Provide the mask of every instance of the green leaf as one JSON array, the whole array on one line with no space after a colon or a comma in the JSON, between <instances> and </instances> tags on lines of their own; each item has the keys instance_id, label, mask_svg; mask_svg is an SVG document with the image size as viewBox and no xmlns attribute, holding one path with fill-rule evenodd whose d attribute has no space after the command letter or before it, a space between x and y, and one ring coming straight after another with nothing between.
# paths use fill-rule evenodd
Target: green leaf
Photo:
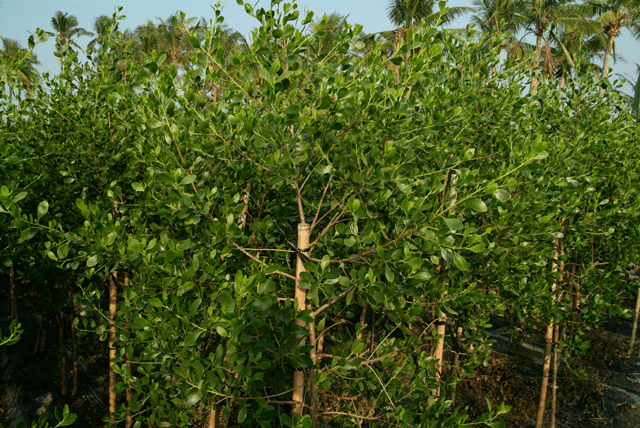
<instances>
[{"instance_id":1,"label":"green leaf","mask_svg":"<svg viewBox=\"0 0 640 428\"><path fill-rule=\"evenodd\" d=\"M171 25L172 23L173 28L178 29L178 30L181 29L181 25L180 22L176 16L172 16L171 21Z\"/></svg>"},{"instance_id":2,"label":"green leaf","mask_svg":"<svg viewBox=\"0 0 640 428\"><path fill-rule=\"evenodd\" d=\"M263 298L255 301L251 304L252 308L253 308L257 311L265 311L269 309L272 305L273 303L271 299L272 298Z\"/></svg>"},{"instance_id":3,"label":"green leaf","mask_svg":"<svg viewBox=\"0 0 640 428\"><path fill-rule=\"evenodd\" d=\"M40 202L37 208L38 221L41 218L48 212L49 208L49 204L46 200L41 202Z\"/></svg>"},{"instance_id":4,"label":"green leaf","mask_svg":"<svg viewBox=\"0 0 640 428\"><path fill-rule=\"evenodd\" d=\"M500 418L498 420L490 422L485 422L485 424L491 428L505 428L506 425L504 421Z\"/></svg>"},{"instance_id":5,"label":"green leaf","mask_svg":"<svg viewBox=\"0 0 640 428\"><path fill-rule=\"evenodd\" d=\"M265 67L259 66L259 73L262 78L266 81L271 84L273 84L272 78L271 74L264 68Z\"/></svg>"},{"instance_id":6,"label":"green leaf","mask_svg":"<svg viewBox=\"0 0 640 428\"><path fill-rule=\"evenodd\" d=\"M245 420L247 416L247 409L246 405L245 405L241 407L238 413L237 422L239 423L243 423Z\"/></svg>"},{"instance_id":7,"label":"green leaf","mask_svg":"<svg viewBox=\"0 0 640 428\"><path fill-rule=\"evenodd\" d=\"M198 39L194 36L189 36L189 43L193 48L198 49L200 48L200 43Z\"/></svg>"},{"instance_id":8,"label":"green leaf","mask_svg":"<svg viewBox=\"0 0 640 428\"><path fill-rule=\"evenodd\" d=\"M203 330L197 330L188 334L184 342L184 347L192 347L203 332Z\"/></svg>"},{"instance_id":9,"label":"green leaf","mask_svg":"<svg viewBox=\"0 0 640 428\"><path fill-rule=\"evenodd\" d=\"M63 242L65 243L60 244L57 249L56 252L59 259L63 259L67 256L69 248L69 246L67 242Z\"/></svg>"},{"instance_id":10,"label":"green leaf","mask_svg":"<svg viewBox=\"0 0 640 428\"><path fill-rule=\"evenodd\" d=\"M393 272L389 267L388 265L385 265L385 276L388 282L392 283L394 281L395 277L394 273Z\"/></svg>"},{"instance_id":11,"label":"green leaf","mask_svg":"<svg viewBox=\"0 0 640 428\"><path fill-rule=\"evenodd\" d=\"M107 236L107 238L105 242L105 245L108 246L114 243L117 237L117 232L113 231L111 231Z\"/></svg>"},{"instance_id":12,"label":"green leaf","mask_svg":"<svg viewBox=\"0 0 640 428\"><path fill-rule=\"evenodd\" d=\"M453 253L453 258L454 264L458 269L462 271L466 271L468 268L468 264L464 258L459 254L456 252Z\"/></svg>"},{"instance_id":13,"label":"green leaf","mask_svg":"<svg viewBox=\"0 0 640 428\"><path fill-rule=\"evenodd\" d=\"M162 122L157 119L153 118L148 118L146 122L146 124L147 128L151 129L155 129L161 126L162 124Z\"/></svg>"},{"instance_id":14,"label":"green leaf","mask_svg":"<svg viewBox=\"0 0 640 428\"><path fill-rule=\"evenodd\" d=\"M539 160L544 159L549 156L549 153L545 151L542 151L538 153L531 159L534 160Z\"/></svg>"},{"instance_id":15,"label":"green leaf","mask_svg":"<svg viewBox=\"0 0 640 428\"><path fill-rule=\"evenodd\" d=\"M410 194L412 192L412 188L410 185L402 183L398 183L397 186L400 191L406 194Z\"/></svg>"},{"instance_id":16,"label":"green leaf","mask_svg":"<svg viewBox=\"0 0 640 428\"><path fill-rule=\"evenodd\" d=\"M480 253L484 252L486 248L484 244L482 243L478 243L469 248L469 250L475 253Z\"/></svg>"},{"instance_id":17,"label":"green leaf","mask_svg":"<svg viewBox=\"0 0 640 428\"><path fill-rule=\"evenodd\" d=\"M128 243L128 248L135 253L139 253L144 250L144 246L138 239L131 237L133 238L129 238Z\"/></svg>"},{"instance_id":18,"label":"green leaf","mask_svg":"<svg viewBox=\"0 0 640 428\"><path fill-rule=\"evenodd\" d=\"M151 306L156 307L163 307L163 305L162 301L158 298L150 298L148 302Z\"/></svg>"},{"instance_id":19,"label":"green leaf","mask_svg":"<svg viewBox=\"0 0 640 428\"><path fill-rule=\"evenodd\" d=\"M195 175L188 175L181 181L181 185L185 185L193 183L196 180L197 176Z\"/></svg>"},{"instance_id":20,"label":"green leaf","mask_svg":"<svg viewBox=\"0 0 640 428\"><path fill-rule=\"evenodd\" d=\"M480 199L475 198L468 201L468 203L471 208L472 209L477 212L486 212L488 208L487 207L485 203Z\"/></svg>"},{"instance_id":21,"label":"green leaf","mask_svg":"<svg viewBox=\"0 0 640 428\"><path fill-rule=\"evenodd\" d=\"M183 402L183 405L189 407L193 406L199 402L200 402L202 398L201 394L197 392L194 392L189 394Z\"/></svg>"},{"instance_id":22,"label":"green leaf","mask_svg":"<svg viewBox=\"0 0 640 428\"><path fill-rule=\"evenodd\" d=\"M18 242L21 243L25 241L29 240L35 236L39 231L39 229L37 228L26 228L21 234Z\"/></svg>"},{"instance_id":23,"label":"green leaf","mask_svg":"<svg viewBox=\"0 0 640 428\"><path fill-rule=\"evenodd\" d=\"M144 188L143 184L142 184L138 182L135 182L131 184L131 185L134 190L138 192L143 192L145 188Z\"/></svg>"},{"instance_id":24,"label":"green leaf","mask_svg":"<svg viewBox=\"0 0 640 428\"><path fill-rule=\"evenodd\" d=\"M78 415L74 413L70 413L69 415L65 416L64 420L58 423L56 426L59 427L69 426L73 424L76 420L78 416Z\"/></svg>"},{"instance_id":25,"label":"green leaf","mask_svg":"<svg viewBox=\"0 0 640 428\"><path fill-rule=\"evenodd\" d=\"M361 205L359 200L354 197L356 196L351 196L348 202L348 206L350 210L352 213L356 213L360 206Z\"/></svg>"},{"instance_id":26,"label":"green leaf","mask_svg":"<svg viewBox=\"0 0 640 428\"><path fill-rule=\"evenodd\" d=\"M449 229L453 231L460 230L464 228L463 224L459 219L455 218L445 218L444 220Z\"/></svg>"},{"instance_id":27,"label":"green leaf","mask_svg":"<svg viewBox=\"0 0 640 428\"><path fill-rule=\"evenodd\" d=\"M89 257L86 262L87 267L91 267L95 266L98 262L98 258L97 255L93 255Z\"/></svg>"},{"instance_id":28,"label":"green leaf","mask_svg":"<svg viewBox=\"0 0 640 428\"><path fill-rule=\"evenodd\" d=\"M28 192L24 191L17 194L17 195L12 198L12 202L16 203L25 198L28 194Z\"/></svg>"},{"instance_id":29,"label":"green leaf","mask_svg":"<svg viewBox=\"0 0 640 428\"><path fill-rule=\"evenodd\" d=\"M235 302L232 297L228 292L224 291L218 295L218 300L221 304L223 307L225 312L229 314L233 313L235 310Z\"/></svg>"},{"instance_id":30,"label":"green leaf","mask_svg":"<svg viewBox=\"0 0 640 428\"><path fill-rule=\"evenodd\" d=\"M511 197L511 194L505 189L497 189L493 194L493 196L497 199L502 202L508 201Z\"/></svg>"}]
</instances>

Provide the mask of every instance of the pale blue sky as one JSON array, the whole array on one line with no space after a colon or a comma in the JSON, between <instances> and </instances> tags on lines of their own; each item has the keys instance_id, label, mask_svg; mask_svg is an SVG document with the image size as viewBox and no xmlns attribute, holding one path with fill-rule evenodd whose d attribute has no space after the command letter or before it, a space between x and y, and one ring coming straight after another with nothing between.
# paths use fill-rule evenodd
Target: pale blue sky
<instances>
[{"instance_id":1,"label":"pale blue sky","mask_svg":"<svg viewBox=\"0 0 640 428\"><path fill-rule=\"evenodd\" d=\"M133 29L150 19L157 22L156 17L165 19L178 10L184 11L188 17L214 17L210 5L216 1L206 0L173 1L167 0L135 0L125 3L121 0L0 0L0 36L17 39L26 47L29 34L38 27L52 32L51 17L59 10L76 16L81 27L91 31L95 17L103 14L111 16L117 6L124 6L123 12L127 18L121 22L121 29L129 28ZM317 15L334 12L349 15L348 22L362 24L365 32L377 32L394 28L385 15L390 0L328 0L322 1L298 0L299 10L312 10ZM627 30L623 30L622 36L617 39L617 52L625 58L627 63L620 61L613 64L614 73L628 76L634 80L638 77L635 63L640 63L640 42L632 37ZM247 36L257 22L245 13L244 9L233 0L222 0L225 24ZM57 73L59 69L57 60L53 53L55 49L55 41L52 37L48 42L37 47L35 51L41 64L37 69ZM451 0L448 6L471 6L471 0ZM452 27L464 27L469 21L469 15L453 23ZM80 37L76 42L84 48L92 38ZM263 7L269 7L269 0L262 0L258 3ZM631 94L631 87L627 84L624 89L626 93Z\"/></svg>"}]
</instances>

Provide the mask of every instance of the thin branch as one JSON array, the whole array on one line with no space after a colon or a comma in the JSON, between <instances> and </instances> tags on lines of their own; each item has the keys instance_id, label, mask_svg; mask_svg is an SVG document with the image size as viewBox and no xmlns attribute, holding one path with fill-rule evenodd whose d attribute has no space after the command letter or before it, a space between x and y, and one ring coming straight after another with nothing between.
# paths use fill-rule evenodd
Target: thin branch
<instances>
[{"instance_id":1,"label":"thin branch","mask_svg":"<svg viewBox=\"0 0 640 428\"><path fill-rule=\"evenodd\" d=\"M364 252L345 259L334 260L330 260L330 263L340 263L353 261L375 252L377 251L377 247L376 249L369 250ZM379 248L385 248L396 243L398 241L402 239L416 231L419 227L415 227L383 245Z\"/></svg>"},{"instance_id":2,"label":"thin branch","mask_svg":"<svg viewBox=\"0 0 640 428\"><path fill-rule=\"evenodd\" d=\"M325 197L329 187L332 181L333 176L330 176L327 184L324 189L322 196L318 205L316 213L314 218L310 227L310 233L312 232L317 223L318 217Z\"/></svg>"},{"instance_id":3,"label":"thin branch","mask_svg":"<svg viewBox=\"0 0 640 428\"><path fill-rule=\"evenodd\" d=\"M354 414L345 413L343 412L330 411L326 412L322 412L322 415L337 415L351 417L368 420L380 420L380 418L378 417L373 417L361 416Z\"/></svg>"},{"instance_id":4,"label":"thin branch","mask_svg":"<svg viewBox=\"0 0 640 428\"><path fill-rule=\"evenodd\" d=\"M261 264L265 263L262 261L257 257L251 254L243 248L239 246L239 245L232 241L230 241L233 246L240 251L249 257L253 260ZM278 270L267 274L268 275L274 274L278 274L290 279L295 280L295 276L285 273L281 271Z\"/></svg>"},{"instance_id":5,"label":"thin branch","mask_svg":"<svg viewBox=\"0 0 640 428\"><path fill-rule=\"evenodd\" d=\"M301 188L297 182L296 183L297 202L300 218L300 222L303 224L307 223L306 222L304 214L304 209L303 209L301 193Z\"/></svg>"},{"instance_id":6,"label":"thin branch","mask_svg":"<svg viewBox=\"0 0 640 428\"><path fill-rule=\"evenodd\" d=\"M345 296L350 292L355 289L355 286L351 286L339 295L329 302L325 304L319 308L315 311L311 313L311 317L315 318L317 316L320 314L325 310L334 304L339 300Z\"/></svg>"}]
</instances>

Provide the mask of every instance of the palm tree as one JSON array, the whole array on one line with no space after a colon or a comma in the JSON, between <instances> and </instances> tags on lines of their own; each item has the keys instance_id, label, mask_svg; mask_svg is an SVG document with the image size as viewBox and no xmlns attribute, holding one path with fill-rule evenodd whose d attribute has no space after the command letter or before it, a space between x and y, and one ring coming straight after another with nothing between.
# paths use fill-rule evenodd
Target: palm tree
<instances>
[{"instance_id":1,"label":"palm tree","mask_svg":"<svg viewBox=\"0 0 640 428\"><path fill-rule=\"evenodd\" d=\"M93 33L89 32L82 28L78 28L78 21L76 17L60 11L57 11L55 15L52 17L51 22L52 26L57 34L48 32L48 34L56 36L56 48L59 53L68 45L73 45L80 49L80 46L75 43L71 38L78 36L93 36Z\"/></svg>"},{"instance_id":2,"label":"palm tree","mask_svg":"<svg viewBox=\"0 0 640 428\"><path fill-rule=\"evenodd\" d=\"M604 78L608 77L610 59L615 46L615 40L623 28L629 28L636 37L640 37L640 1L636 0L588 0L587 4L590 8L594 17L601 27L606 39L606 43L602 76ZM601 97L605 94L602 86L599 93Z\"/></svg>"},{"instance_id":3,"label":"palm tree","mask_svg":"<svg viewBox=\"0 0 640 428\"><path fill-rule=\"evenodd\" d=\"M311 62L315 62L323 56L328 55L336 45L336 40L344 30L344 26L347 16L334 12L329 15L325 14L322 19L316 18L310 23L309 30L311 34L321 31L325 33L324 38L316 38L314 42L308 46L306 51L307 55L307 59Z\"/></svg>"},{"instance_id":4,"label":"palm tree","mask_svg":"<svg viewBox=\"0 0 640 428\"><path fill-rule=\"evenodd\" d=\"M391 22L398 27L403 28L406 32L410 27L418 25L422 21L431 26L440 23L447 23L473 9L466 7L457 7L447 8L445 12L433 10L436 4L436 0L391 0L387 10L387 15Z\"/></svg>"},{"instance_id":5,"label":"palm tree","mask_svg":"<svg viewBox=\"0 0 640 428\"><path fill-rule=\"evenodd\" d=\"M40 64L35 54L23 48L17 40L1 37L3 47L0 51L0 63L3 65L0 71L8 82L15 81L24 83L27 87L31 88L33 84L37 82L39 74L34 65ZM9 100L11 100L13 95L13 87L10 83L9 88Z\"/></svg>"},{"instance_id":6,"label":"palm tree","mask_svg":"<svg viewBox=\"0 0 640 428\"><path fill-rule=\"evenodd\" d=\"M530 88L530 93L535 94L538 81L538 71L542 58L542 40L548 40L548 31L552 25L567 28L573 27L578 28L593 29L595 26L580 15L581 9L571 4L574 0L526 0L522 5L522 9L521 13L524 18L524 27L536 36L536 43L533 61L533 70Z\"/></svg>"},{"instance_id":7,"label":"palm tree","mask_svg":"<svg viewBox=\"0 0 640 428\"><path fill-rule=\"evenodd\" d=\"M596 73L600 72L600 67L592 61L594 57L603 50L603 39L598 35L594 35L579 28L574 28L556 29L552 27L549 33L549 41L554 45L552 46L554 70L548 70L549 74L554 74L560 78L560 89L564 86L567 76L572 74L574 70L578 75L586 69L592 70Z\"/></svg>"},{"instance_id":8,"label":"palm tree","mask_svg":"<svg viewBox=\"0 0 640 428\"><path fill-rule=\"evenodd\" d=\"M93 27L95 32L97 36L88 43L87 50L94 50L96 43L100 49L104 43L104 38L105 38L109 31L111 20L107 15L100 15L94 19Z\"/></svg>"},{"instance_id":9,"label":"palm tree","mask_svg":"<svg viewBox=\"0 0 640 428\"><path fill-rule=\"evenodd\" d=\"M387 9L387 16L394 25L398 27L395 33L395 41L394 52L400 43L400 38L405 39L410 28L415 28L422 22L429 26L447 23L464 14L474 9L467 7L454 7L441 10L435 11L436 0L391 0ZM390 69L392 69L397 83L400 83L399 67L389 62ZM409 51L404 57L406 63L413 53Z\"/></svg>"},{"instance_id":10,"label":"palm tree","mask_svg":"<svg viewBox=\"0 0 640 428\"><path fill-rule=\"evenodd\" d=\"M522 51L524 47L523 43L513 36L521 29L526 19L521 13L523 6L524 0L473 0L475 13L471 19L488 37L493 38L504 32L512 32L507 44L500 47L507 51L507 59L514 59L516 55Z\"/></svg>"},{"instance_id":11,"label":"palm tree","mask_svg":"<svg viewBox=\"0 0 640 428\"><path fill-rule=\"evenodd\" d=\"M638 70L638 77L636 80L634 87L634 96L631 107L632 107L632 114L635 119L640 121L640 65L636 63Z\"/></svg>"}]
</instances>

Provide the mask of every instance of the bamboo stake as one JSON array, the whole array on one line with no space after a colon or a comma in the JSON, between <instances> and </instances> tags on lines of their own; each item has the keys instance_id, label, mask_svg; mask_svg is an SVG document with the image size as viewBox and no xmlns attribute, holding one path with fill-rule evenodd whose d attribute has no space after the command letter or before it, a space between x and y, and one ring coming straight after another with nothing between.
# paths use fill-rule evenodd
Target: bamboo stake
<instances>
[{"instance_id":1,"label":"bamboo stake","mask_svg":"<svg viewBox=\"0 0 640 428\"><path fill-rule=\"evenodd\" d=\"M293 414L302 414L304 406L304 372L299 370L294 371L293 388ZM303 262L298 253L297 257L296 268L295 293L295 299L297 303L297 307L301 310L306 309L306 290L300 287L300 274L305 271ZM309 246L310 225L307 223L298 223L297 249L306 250ZM302 327L306 327L304 321L296 318L295 323ZM300 341L300 345L304 345L305 341L303 336L296 335ZM309 257L308 251L304 254Z\"/></svg>"},{"instance_id":2,"label":"bamboo stake","mask_svg":"<svg viewBox=\"0 0 640 428\"><path fill-rule=\"evenodd\" d=\"M115 390L116 380L116 374L113 368L113 361L116 357L116 350L114 346L116 337L115 324L115 319L117 304L117 287L116 283L117 277L117 271L114 271L109 277L109 301L110 321L110 325L108 337L109 361L109 416L114 414L116 409L116 394Z\"/></svg>"},{"instance_id":3,"label":"bamboo stake","mask_svg":"<svg viewBox=\"0 0 640 428\"><path fill-rule=\"evenodd\" d=\"M446 314L442 313L436 322L436 333L439 338L437 342L434 357L434 359L439 362L436 364L437 372L436 378L440 386L442 380L443 364L443 357L445 340L446 318L447 320ZM440 396L441 389L439 385L436 394L437 397L441 397Z\"/></svg>"},{"instance_id":4,"label":"bamboo stake","mask_svg":"<svg viewBox=\"0 0 640 428\"><path fill-rule=\"evenodd\" d=\"M9 272L10 280L10 287L11 309L11 314L12 320L18 320L17 300L17 296L15 282L14 278L15 274L14 269L10 268Z\"/></svg>"},{"instance_id":5,"label":"bamboo stake","mask_svg":"<svg viewBox=\"0 0 640 428\"><path fill-rule=\"evenodd\" d=\"M219 415L217 411L217 407L214 403L210 409L209 412L207 428L217 428L219 425Z\"/></svg>"},{"instance_id":6,"label":"bamboo stake","mask_svg":"<svg viewBox=\"0 0 640 428\"><path fill-rule=\"evenodd\" d=\"M59 344L61 356L61 395L65 397L68 393L67 383L66 362L66 352L64 340L64 326L65 316L62 310L60 310L59 315Z\"/></svg>"},{"instance_id":7,"label":"bamboo stake","mask_svg":"<svg viewBox=\"0 0 640 428\"><path fill-rule=\"evenodd\" d=\"M631 356L635 342L638 324L638 320L640 311L640 287L638 287L637 298L635 308L634 318L631 336L630 344L628 352L628 355Z\"/></svg>"}]
</instances>

